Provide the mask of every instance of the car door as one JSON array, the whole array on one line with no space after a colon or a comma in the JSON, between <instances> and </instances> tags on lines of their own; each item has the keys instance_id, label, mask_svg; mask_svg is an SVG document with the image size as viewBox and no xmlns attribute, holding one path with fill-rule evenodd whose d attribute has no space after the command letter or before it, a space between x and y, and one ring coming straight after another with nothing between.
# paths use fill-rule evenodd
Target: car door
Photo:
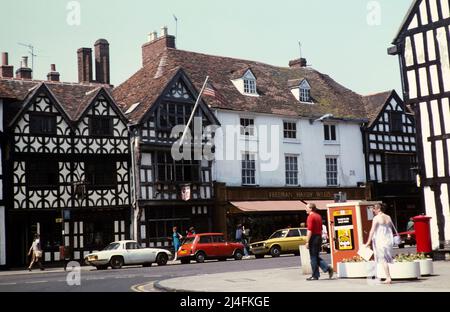
<instances>
[{"instance_id":1,"label":"car door","mask_svg":"<svg viewBox=\"0 0 450 312\"><path fill-rule=\"evenodd\" d=\"M290 229L287 234L285 238L287 250L286 251L294 252L298 252L299 248L299 246L301 243L302 237L301 239L300 233L298 229Z\"/></svg>"},{"instance_id":2,"label":"car door","mask_svg":"<svg viewBox=\"0 0 450 312\"><path fill-rule=\"evenodd\" d=\"M206 253L207 257L214 257L216 253L211 235L201 235L199 241L197 245L197 251L201 250L202 251Z\"/></svg>"},{"instance_id":3,"label":"car door","mask_svg":"<svg viewBox=\"0 0 450 312\"><path fill-rule=\"evenodd\" d=\"M149 248L143 248L138 244L136 242L136 248L133 252L135 257L136 257L136 263L141 264L155 262L156 255L157 251L155 249Z\"/></svg>"},{"instance_id":4,"label":"car door","mask_svg":"<svg viewBox=\"0 0 450 312\"><path fill-rule=\"evenodd\" d=\"M220 257L229 257L232 252L230 252L231 247L227 244L223 236L224 235L214 235L213 238L213 244L215 251L215 256Z\"/></svg>"},{"instance_id":5,"label":"car door","mask_svg":"<svg viewBox=\"0 0 450 312\"><path fill-rule=\"evenodd\" d=\"M137 251L137 243L135 242L126 242L125 246L124 259L126 264L134 264L139 263L139 254L135 251Z\"/></svg>"}]
</instances>

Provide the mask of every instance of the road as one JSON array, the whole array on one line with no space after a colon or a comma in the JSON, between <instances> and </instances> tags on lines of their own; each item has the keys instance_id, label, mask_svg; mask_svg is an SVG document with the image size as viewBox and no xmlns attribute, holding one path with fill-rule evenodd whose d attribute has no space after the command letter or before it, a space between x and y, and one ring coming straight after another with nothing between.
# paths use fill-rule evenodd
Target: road
<instances>
[{"instance_id":1,"label":"road","mask_svg":"<svg viewBox=\"0 0 450 312\"><path fill-rule=\"evenodd\" d=\"M0 277L0 292L121 292L126 292L135 291L140 285L177 277L190 276L205 274L259 270L275 268L286 268L300 266L300 257L287 255L276 258L266 257L263 259L256 259L252 257L251 259L238 261L233 260L223 261L210 261L200 264L193 262L188 265L183 265L178 262L172 263L169 262L167 266L159 266L155 265L145 268L141 266L125 267L119 270L114 270L110 269L103 271L99 271L92 267L81 267L80 276L81 285L68 285L67 280L68 272L51 272L51 270L41 272L36 269L30 273L26 271L20 272L10 275L3 271ZM414 252L416 248L406 248L404 249L395 249L396 252ZM322 254L323 259L329 263L330 259L330 255ZM72 276L76 275L73 273L68 273Z\"/></svg>"},{"instance_id":2,"label":"road","mask_svg":"<svg viewBox=\"0 0 450 312\"><path fill-rule=\"evenodd\" d=\"M215 273L232 272L266 269L284 267L300 266L300 257L292 256L283 256L278 258L267 257L263 259L252 259L237 261L233 260L223 261L210 261L200 264L193 262L188 265L183 265L178 262L174 264L169 263L165 266L159 266L155 265L145 268L141 266L125 267L119 270L114 270L110 269L103 271L99 271L92 267L82 267L80 272L81 282L80 286L69 286L66 280L68 272L54 272L46 271L42 272L37 269L30 273L0 276L0 292L14 292L18 291L31 292L122 292L134 291L132 287L138 285L176 277Z\"/></svg>"}]
</instances>

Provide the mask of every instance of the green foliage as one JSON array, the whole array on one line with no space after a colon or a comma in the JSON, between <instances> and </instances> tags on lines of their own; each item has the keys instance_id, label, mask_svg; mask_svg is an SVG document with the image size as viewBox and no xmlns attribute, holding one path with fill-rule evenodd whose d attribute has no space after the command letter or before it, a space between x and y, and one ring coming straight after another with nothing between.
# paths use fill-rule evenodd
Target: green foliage
<instances>
[{"instance_id":1,"label":"green foliage","mask_svg":"<svg viewBox=\"0 0 450 312\"><path fill-rule=\"evenodd\" d=\"M400 253L402 254L399 254L394 258L395 262L412 262L416 260L422 260L427 259L430 257L422 253L416 253L406 254Z\"/></svg>"}]
</instances>

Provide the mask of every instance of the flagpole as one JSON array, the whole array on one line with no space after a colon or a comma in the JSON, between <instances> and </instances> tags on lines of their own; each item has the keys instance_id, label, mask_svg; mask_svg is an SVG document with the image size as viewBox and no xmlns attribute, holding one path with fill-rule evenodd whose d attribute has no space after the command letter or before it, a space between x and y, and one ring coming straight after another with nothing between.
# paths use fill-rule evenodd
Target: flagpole
<instances>
[{"instance_id":1,"label":"flagpole","mask_svg":"<svg viewBox=\"0 0 450 312\"><path fill-rule=\"evenodd\" d=\"M193 118L194 118L195 111L198 105L203 92L206 86L209 76L206 76L206 78L201 90L198 96L195 104L191 113L191 115L184 130L181 138L180 143L183 144L184 138L189 128L190 123L191 123Z\"/></svg>"}]
</instances>

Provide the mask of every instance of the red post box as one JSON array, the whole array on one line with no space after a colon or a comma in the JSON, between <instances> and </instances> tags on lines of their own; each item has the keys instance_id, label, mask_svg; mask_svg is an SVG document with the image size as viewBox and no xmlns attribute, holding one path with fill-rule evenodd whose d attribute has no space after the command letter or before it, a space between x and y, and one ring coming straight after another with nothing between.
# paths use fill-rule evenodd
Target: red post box
<instances>
[{"instance_id":1,"label":"red post box","mask_svg":"<svg viewBox=\"0 0 450 312\"><path fill-rule=\"evenodd\" d=\"M422 253L430 253L432 250L431 238L430 225L430 221L431 217L420 215L418 216L413 217L415 234L416 238L416 246L417 252Z\"/></svg>"}]
</instances>

